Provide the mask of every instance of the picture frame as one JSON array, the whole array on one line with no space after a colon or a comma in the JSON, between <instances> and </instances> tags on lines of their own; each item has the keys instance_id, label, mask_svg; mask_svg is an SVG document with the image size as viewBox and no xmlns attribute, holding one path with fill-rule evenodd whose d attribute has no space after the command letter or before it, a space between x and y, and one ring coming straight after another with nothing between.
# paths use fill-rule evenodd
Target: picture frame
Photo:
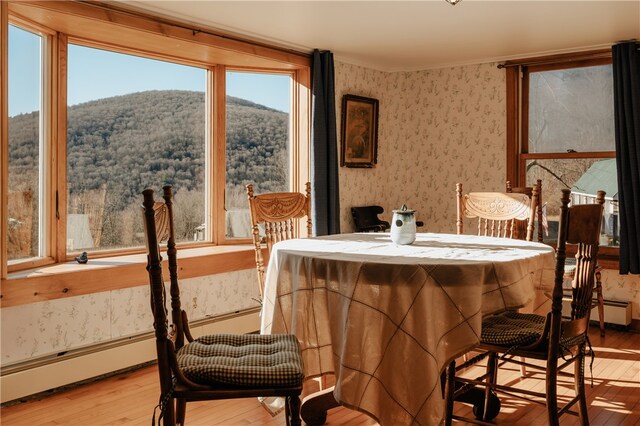
<instances>
[{"instance_id":1,"label":"picture frame","mask_svg":"<svg viewBox=\"0 0 640 426\"><path fill-rule=\"evenodd\" d=\"M348 94L343 96L342 107L341 136L341 166L357 168L373 168L377 164L378 134L378 113L379 101L375 99Z\"/></svg>"}]
</instances>

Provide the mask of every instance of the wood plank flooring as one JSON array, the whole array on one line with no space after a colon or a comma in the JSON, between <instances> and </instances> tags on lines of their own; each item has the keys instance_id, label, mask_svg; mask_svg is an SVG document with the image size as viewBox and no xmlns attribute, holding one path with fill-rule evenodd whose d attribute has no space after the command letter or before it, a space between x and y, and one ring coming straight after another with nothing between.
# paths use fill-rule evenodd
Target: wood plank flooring
<instances>
[{"instance_id":1,"label":"wood plank flooring","mask_svg":"<svg viewBox=\"0 0 640 426\"><path fill-rule=\"evenodd\" d=\"M0 423L4 426L72 425L77 426L120 425L149 425L159 392L156 366L152 366L77 387L35 400L6 406L0 409ZM640 335L608 329L605 339L600 337L597 327L591 327L590 336L596 356L593 366L593 388L589 387L591 374L587 362L586 377L590 421L592 425L640 425ZM255 399L250 399L188 403L187 408L187 425L209 425L242 426L251 425L280 426L285 424L282 414L272 418ZM502 410L496 420L497 425L546 425L546 416L544 407L529 402L502 397ZM364 414L341 407L329 411L326 425L372 426L378 424ZM544 390L544 375L522 381L517 367L501 368L499 376L501 382L519 382L531 389ZM471 408L463 404L456 404L456 413L471 417ZM561 418L561 425L578 425L578 418L566 415ZM564 381L558 393L568 395L572 393L572 385ZM467 374L474 375L480 367L472 367Z\"/></svg>"}]
</instances>

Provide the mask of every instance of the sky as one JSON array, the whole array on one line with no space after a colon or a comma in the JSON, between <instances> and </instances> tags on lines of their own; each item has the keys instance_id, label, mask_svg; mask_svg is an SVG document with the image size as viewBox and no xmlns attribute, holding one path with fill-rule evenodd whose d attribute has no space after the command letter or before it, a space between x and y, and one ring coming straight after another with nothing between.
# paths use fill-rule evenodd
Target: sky
<instances>
[{"instance_id":1,"label":"sky","mask_svg":"<svg viewBox=\"0 0 640 426\"><path fill-rule=\"evenodd\" d=\"M68 78L68 104L73 105L103 98L150 90L182 90L205 91L206 83L206 69L181 65L75 45L69 45ZM9 30L9 116L32 112L39 109L40 71L40 37L10 25ZM241 98L285 112L290 112L290 76L234 72L227 72L227 95Z\"/></svg>"}]
</instances>

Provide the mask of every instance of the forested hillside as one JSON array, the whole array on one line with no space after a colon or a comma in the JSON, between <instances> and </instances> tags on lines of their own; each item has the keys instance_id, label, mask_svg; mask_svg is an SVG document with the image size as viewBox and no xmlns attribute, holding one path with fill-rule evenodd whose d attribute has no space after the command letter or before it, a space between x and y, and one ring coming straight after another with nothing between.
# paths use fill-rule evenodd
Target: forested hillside
<instances>
[{"instance_id":1,"label":"forested hillside","mask_svg":"<svg viewBox=\"0 0 640 426\"><path fill-rule=\"evenodd\" d=\"M98 100L70 107L68 111L68 177L70 193L100 188L107 181L111 191L121 194L120 206L127 205L147 184L156 187L162 183L157 181L158 172L162 172L163 181L185 189L193 189L202 185L204 125L204 93L183 91L148 91ZM274 157L286 160L288 114L238 98L228 97L227 148L227 180L230 185L241 185L259 178L263 191L281 187L287 180L282 164L273 161ZM9 118L11 140L10 161L14 172L33 170L37 167L37 144L38 114L32 113Z\"/></svg>"},{"instance_id":2,"label":"forested hillside","mask_svg":"<svg viewBox=\"0 0 640 426\"><path fill-rule=\"evenodd\" d=\"M101 228L108 228L110 222L121 220L118 214L139 204L141 191L146 187L160 188L164 184L171 184L184 194L195 191L201 194L194 197L203 200L205 116L204 93L185 91L147 91L93 101L70 107L68 111L67 164L69 200L94 191L104 194ZM227 190L241 187L248 182L260 182L260 191L282 190L287 181L286 168L288 132L288 114L240 98L227 97ZM38 114L34 112L9 118L10 148L10 185L12 189L22 191L35 188L38 157ZM111 237L109 244L122 244L119 237Z\"/></svg>"}]
</instances>

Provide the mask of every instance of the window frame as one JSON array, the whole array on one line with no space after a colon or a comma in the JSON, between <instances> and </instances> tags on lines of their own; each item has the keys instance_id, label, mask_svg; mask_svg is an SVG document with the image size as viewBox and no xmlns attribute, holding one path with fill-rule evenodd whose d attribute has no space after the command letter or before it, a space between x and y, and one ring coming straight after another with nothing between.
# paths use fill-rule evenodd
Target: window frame
<instances>
[{"instance_id":1,"label":"window frame","mask_svg":"<svg viewBox=\"0 0 640 426\"><path fill-rule=\"evenodd\" d=\"M213 253L228 253L225 249L220 250L215 247L231 245L239 246L250 243L250 239L227 239L224 234L225 132L225 72L227 68L251 72L288 73L292 78L292 108L290 112L292 151L291 156L292 190L302 190L310 175L310 55L281 49L248 40L225 36L206 30L194 31L183 23L168 20L118 6L69 2L40 2L32 4L3 0L1 7L2 42L1 47L3 77L8 69L8 24L16 22L27 22L49 36L48 50L50 58L45 78L49 79L50 96L45 103L50 107L47 116L47 145L50 149L45 162L50 166L46 176L48 208L46 218L49 231L46 237L49 254L46 258L31 259L8 266L6 244L2 244L0 259L3 296L6 283L15 278L18 282L33 268L48 270L71 260L73 256L66 251L66 218L67 211L66 159L67 103L66 92L68 42L80 45L200 67L207 70L207 81L205 163L205 198L207 226L206 242L180 244L197 257L200 252L207 258ZM8 104L7 91L2 90L2 136L0 169L3 177L7 177L8 169ZM144 247L96 252L92 258L115 258L144 253ZM8 182L0 187L2 202L0 236L4 242L7 236L7 213ZM124 42L132 33L139 36L130 46ZM219 265L212 268L212 274L227 270ZM230 248L233 252L248 256L249 251ZM3 90L9 86L4 76L2 82ZM201 268L200 275L206 275L207 268ZM65 275L74 273L67 269ZM170 49L180 45L181 49Z\"/></svg>"},{"instance_id":2,"label":"window frame","mask_svg":"<svg viewBox=\"0 0 640 426\"><path fill-rule=\"evenodd\" d=\"M210 130L210 104L213 98L212 94L208 89L208 83L211 73L215 73L215 66L192 61L177 61L163 55L159 55L130 48L125 50L117 48L106 43L93 41L70 36L60 43L61 73L65 87L67 83L68 45L73 45L143 58L200 68L206 71L205 114L205 145L204 150L205 162L204 179L205 219L208 224L204 241L190 242L180 242L176 244L182 248L193 248L213 245L210 229L213 225L209 222L210 208L207 201L210 197L211 187L215 184L210 173L211 168L209 154L213 142ZM61 128L60 140L65 149L60 149L59 160L59 174L65 178L58 181L59 201L58 214L66 220L60 220L60 227L58 239L62 247L58 247L59 253L64 253L65 261L71 261L83 251L68 251L66 247L67 235L67 229L66 222L68 205L67 168L67 125L66 112L68 107L67 90L58 92L60 108L65 110L65 119L58 124ZM101 258L140 253L144 251L144 246L132 247L87 251L91 258Z\"/></svg>"},{"instance_id":3,"label":"window frame","mask_svg":"<svg viewBox=\"0 0 640 426\"><path fill-rule=\"evenodd\" d=\"M22 18L10 16L7 20L7 26L12 25L41 37L42 43L40 51L41 62L40 77L41 90L40 94L39 143L39 150L38 196L39 200L38 223L38 256L10 261L5 256L7 272L28 268L32 268L52 263L55 259L57 234L57 222L51 212L55 207L56 203L55 190L56 168L54 163L56 144L57 124L55 119L57 108L54 102L57 80L57 40L55 31L47 27ZM7 151L6 180L8 186L8 130L7 135L3 135L3 142L6 138ZM6 117L8 129L8 104ZM8 205L8 188L6 189L7 201ZM7 56L8 54L8 36L7 38ZM3 256L7 255L3 249ZM8 89L6 97L8 102ZM4 213L3 218L9 213Z\"/></svg>"},{"instance_id":4,"label":"window frame","mask_svg":"<svg viewBox=\"0 0 640 426\"><path fill-rule=\"evenodd\" d=\"M294 91L299 84L300 75L294 71L286 71L270 69L241 68L232 66L226 66L223 71L225 82L227 73L232 72L275 75L274 74L288 75L291 79L290 98L291 102L291 106L289 114L289 140L290 144L289 161L290 168L289 187L291 191L305 192L305 183L309 180L301 178L299 158L303 158L299 154L300 148L299 144L295 142L299 137L299 135L294 134L295 120L293 119L294 115L295 96ZM223 216L215 228L219 231L216 236L220 244L253 244L253 240L251 236L244 237L228 237L226 234L226 215ZM225 97L224 114L223 121L218 123L218 127L221 131L218 135L218 141L224 140L224 157L226 160L226 96ZM300 226L299 220L296 229L297 235L306 236L306 225ZM226 212L226 194L223 193L222 199L220 200L222 209ZM226 174L226 162L220 166ZM223 185L226 191L226 180Z\"/></svg>"},{"instance_id":5,"label":"window frame","mask_svg":"<svg viewBox=\"0 0 640 426\"><path fill-rule=\"evenodd\" d=\"M615 151L597 151L545 153L528 153L529 101L529 75L534 72L575 68L612 64L611 49L548 56L524 59L506 62L502 67L506 68L506 78L507 92L506 96L507 140L506 148L507 158L507 180L517 183L517 186L526 186L526 161L536 159L560 159L565 160L591 158L615 158ZM599 250L599 262L603 267L614 269L618 268L619 248L615 247L602 246Z\"/></svg>"}]
</instances>

